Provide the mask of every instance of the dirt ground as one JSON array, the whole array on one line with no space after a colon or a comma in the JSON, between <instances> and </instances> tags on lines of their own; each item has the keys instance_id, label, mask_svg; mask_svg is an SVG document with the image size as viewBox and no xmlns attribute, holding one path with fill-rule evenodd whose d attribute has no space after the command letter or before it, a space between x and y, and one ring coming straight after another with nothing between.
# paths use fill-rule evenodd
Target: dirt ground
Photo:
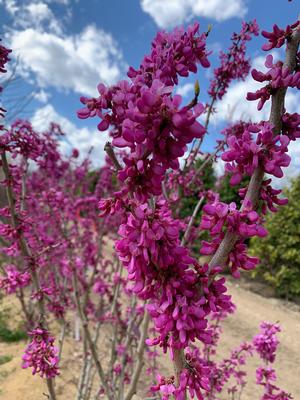
<instances>
[{"instance_id":1,"label":"dirt ground","mask_svg":"<svg viewBox=\"0 0 300 400\"><path fill-rule=\"evenodd\" d=\"M279 386L293 394L295 400L300 400L300 312L298 306L272 298L265 298L242 287L232 281L229 286L234 302L238 306L235 314L227 319L224 325L224 332L221 342L221 351L220 356L225 357L229 354L231 349L238 346L243 340L249 340L257 333L260 321L265 320L272 322L279 322L283 328L280 337L280 346L274 366L277 372ZM12 355L12 360L0 366L0 400L40 400L48 398L42 394L47 392L43 380L37 376L32 376L30 371L21 369L21 358L25 343L10 344L0 343L0 355ZM80 355L77 351L73 341L67 339L62 356L65 360L62 365L61 375L57 378L58 400L71 400L75 399L76 382L75 378L78 371L76 367L76 361ZM241 400L260 400L261 391L254 383L256 362L250 358L247 368L248 374L248 384L243 393ZM171 363L165 357L161 359L163 372L171 373ZM142 393L145 388L142 381L139 386ZM219 399L229 400L229 396L225 395ZM138 397L143 400L144 397L141 392Z\"/></svg>"}]
</instances>

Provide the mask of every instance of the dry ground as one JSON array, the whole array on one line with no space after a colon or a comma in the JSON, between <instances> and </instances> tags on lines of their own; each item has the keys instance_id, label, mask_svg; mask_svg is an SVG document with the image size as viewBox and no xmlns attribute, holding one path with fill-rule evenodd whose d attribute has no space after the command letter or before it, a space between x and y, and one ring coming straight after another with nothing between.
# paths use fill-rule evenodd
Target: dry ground
<instances>
[{"instance_id":1,"label":"dry ground","mask_svg":"<svg viewBox=\"0 0 300 400\"><path fill-rule=\"evenodd\" d=\"M226 357L232 348L236 347L244 340L249 340L257 332L260 321L265 320L274 322L278 321L282 326L280 337L281 344L275 364L278 376L278 384L283 388L293 394L295 400L300 400L300 316L299 307L295 306L274 298L265 298L233 283L229 283L230 291L238 307L236 313L225 321L224 332L221 343L221 356ZM32 376L29 370L22 370L20 360L25 343L10 344L0 343L0 355L12 355L13 359L0 367L0 400L41 400L46 398L42 393L47 391L44 382L37 376ZM72 341L68 339L64 348L65 361L62 366L61 376L57 379L58 395L58 400L74 400L75 389L76 363L79 355ZM259 400L261 392L254 383L255 368L256 364L254 360L250 360L247 368L249 373L249 382L242 396L242 400ZM171 371L171 363L164 357L161 361L165 372ZM140 398L145 398L142 394L145 385L141 382L140 387ZM226 394L221 400L230 400Z\"/></svg>"}]
</instances>

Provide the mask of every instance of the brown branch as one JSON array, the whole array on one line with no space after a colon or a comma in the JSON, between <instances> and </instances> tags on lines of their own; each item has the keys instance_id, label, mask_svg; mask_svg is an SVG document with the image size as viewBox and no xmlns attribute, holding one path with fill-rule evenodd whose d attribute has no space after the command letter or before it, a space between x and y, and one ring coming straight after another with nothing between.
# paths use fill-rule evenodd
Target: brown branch
<instances>
[{"instance_id":1,"label":"brown branch","mask_svg":"<svg viewBox=\"0 0 300 400\"><path fill-rule=\"evenodd\" d=\"M114 152L113 146L112 146L110 142L107 142L104 147L104 149L110 159L115 167L117 171L121 170L122 168Z\"/></svg>"},{"instance_id":2,"label":"brown branch","mask_svg":"<svg viewBox=\"0 0 300 400\"><path fill-rule=\"evenodd\" d=\"M58 359L61 360L61 358L63 346L64 341L65 337L66 329L68 324L66 320L64 319L63 318L62 323L60 335L58 342L59 346L58 345L59 350L58 355Z\"/></svg>"},{"instance_id":3,"label":"brown branch","mask_svg":"<svg viewBox=\"0 0 300 400\"><path fill-rule=\"evenodd\" d=\"M183 245L184 247L188 239L190 232L195 220L199 210L204 200L204 196L202 196L197 203L195 207L192 215L189 221L187 228L181 242L182 247Z\"/></svg>"},{"instance_id":4,"label":"brown branch","mask_svg":"<svg viewBox=\"0 0 300 400\"><path fill-rule=\"evenodd\" d=\"M121 373L119 376L119 398L123 400L124 392L124 379L125 373L126 359L127 353L129 350L133 337L132 338L132 333L134 328L134 324L137 316L133 313L132 314L130 320L129 320L126 332L126 338L124 346L125 349L122 357L121 364ZM135 308L137 301L136 297L132 298L131 306L131 310ZM113 382L113 387L115 383L115 379ZM115 377L117 378L116 374Z\"/></svg>"},{"instance_id":5,"label":"brown branch","mask_svg":"<svg viewBox=\"0 0 300 400\"><path fill-rule=\"evenodd\" d=\"M182 371L185 367L185 359L184 350L182 349L174 349L173 352L173 357L174 355L173 361L173 365L175 377L176 386L179 386L180 384L180 375ZM185 393L185 397L186 399L186 395Z\"/></svg>"},{"instance_id":6,"label":"brown branch","mask_svg":"<svg viewBox=\"0 0 300 400\"><path fill-rule=\"evenodd\" d=\"M208 156L195 172L193 177L189 183L189 186L191 186L194 182L197 176L200 175L200 174L209 163L211 161L212 161L224 144L224 142L221 142L218 146L216 150Z\"/></svg>"},{"instance_id":7,"label":"brown branch","mask_svg":"<svg viewBox=\"0 0 300 400\"><path fill-rule=\"evenodd\" d=\"M148 331L149 321L150 323L150 318L149 314L145 308L144 315L144 316L141 328L141 334L137 350L136 359L137 359L134 371L131 379L131 383L125 396L125 400L131 400L132 396L136 393L137 389L137 385L144 363L144 356L145 342Z\"/></svg>"},{"instance_id":8,"label":"brown branch","mask_svg":"<svg viewBox=\"0 0 300 400\"><path fill-rule=\"evenodd\" d=\"M88 326L88 322L85 315L80 302L80 298L79 293L76 273L74 270L73 275L73 283L76 306L78 311L79 317L82 323L83 330L90 350L95 364L98 375L103 386L106 392L108 399L112 399L112 396L109 387L107 383L106 377L103 369L97 354L96 346L93 340Z\"/></svg>"}]
</instances>

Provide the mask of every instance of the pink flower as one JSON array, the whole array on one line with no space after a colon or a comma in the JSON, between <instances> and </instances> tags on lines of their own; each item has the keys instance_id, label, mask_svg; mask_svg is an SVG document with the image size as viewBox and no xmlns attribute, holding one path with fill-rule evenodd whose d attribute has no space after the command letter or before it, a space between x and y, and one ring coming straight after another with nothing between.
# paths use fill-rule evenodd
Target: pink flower
<instances>
[{"instance_id":1,"label":"pink flower","mask_svg":"<svg viewBox=\"0 0 300 400\"><path fill-rule=\"evenodd\" d=\"M246 42L251 40L251 35L258 36L259 30L256 20L254 20L247 23L243 22L242 28L240 33L234 33L231 39L233 42L227 53L220 51L220 60L221 64L219 68L214 69L214 78L211 82L208 94L214 99L222 99L226 92L232 80L239 79L244 80L250 71L250 61L246 57Z\"/></svg>"},{"instance_id":2,"label":"pink flower","mask_svg":"<svg viewBox=\"0 0 300 400\"><path fill-rule=\"evenodd\" d=\"M270 69L265 73L260 72L255 69L251 72L253 79L259 82L263 82L267 81L268 83L266 86L258 90L254 93L249 92L247 95L247 99L251 101L254 100L260 99L258 106L258 110L261 110L264 104L271 96L275 89L281 88L294 87L300 88L300 71L293 72L283 65L284 64L280 61L274 64L273 63L273 56L270 54L266 57L265 66Z\"/></svg>"},{"instance_id":3,"label":"pink flower","mask_svg":"<svg viewBox=\"0 0 300 400\"><path fill-rule=\"evenodd\" d=\"M260 334L256 335L253 339L253 343L255 348L259 355L264 361L272 363L275 361L276 353L277 348L279 344L279 339L278 341L277 334L282 330L278 324L274 324L267 322L262 322L260 326L261 330Z\"/></svg>"},{"instance_id":4,"label":"pink flower","mask_svg":"<svg viewBox=\"0 0 300 400\"><path fill-rule=\"evenodd\" d=\"M292 33L295 28L299 25L299 21L291 25L288 25L285 30L281 29L275 24L273 26L273 30L272 32L262 31L262 36L263 36L268 39L268 42L262 46L262 49L266 51L270 50L274 48L280 48L285 42L285 40L289 40Z\"/></svg>"},{"instance_id":5,"label":"pink flower","mask_svg":"<svg viewBox=\"0 0 300 400\"><path fill-rule=\"evenodd\" d=\"M31 280L30 274L27 272L23 272L18 271L14 265L6 265L8 266L4 267L6 274L6 276L0 277L0 288L5 289L7 294L11 294L16 292L18 288L23 288L29 285Z\"/></svg>"},{"instance_id":6,"label":"pink flower","mask_svg":"<svg viewBox=\"0 0 300 400\"><path fill-rule=\"evenodd\" d=\"M31 341L28 345L22 358L23 362L22 368L26 368L31 367L33 375L37 373L42 377L53 378L59 374L58 367L58 349L54 345L54 337L52 337L48 331L42 328L37 328L27 333L31 337Z\"/></svg>"}]
</instances>

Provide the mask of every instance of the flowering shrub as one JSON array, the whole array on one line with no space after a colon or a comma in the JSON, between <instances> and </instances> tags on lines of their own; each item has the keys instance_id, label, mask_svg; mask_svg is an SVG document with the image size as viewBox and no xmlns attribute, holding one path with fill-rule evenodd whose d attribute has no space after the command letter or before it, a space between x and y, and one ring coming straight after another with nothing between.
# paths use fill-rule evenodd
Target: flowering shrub
<instances>
[{"instance_id":1,"label":"flowering shrub","mask_svg":"<svg viewBox=\"0 0 300 400\"><path fill-rule=\"evenodd\" d=\"M220 55L220 67L215 69L209 90L210 101L207 105L199 102L199 83L195 84L194 98L186 106L174 90L180 79L209 66L206 38L210 32L201 33L199 24L158 33L152 44L150 54L144 57L139 69L129 68L128 78L109 87L99 83L97 98L80 98L84 106L78 113L79 118L97 117L99 132L109 130L111 141L106 144L106 164L98 172L96 187L91 191L88 160L77 162L78 150L74 149L70 157L63 157L58 150L58 140L64 131L54 123L44 133L37 133L27 121L17 121L8 129L3 129L0 144L7 197L7 205L1 209L1 232L5 243L1 253L11 261L4 265L0 286L8 293L16 293L21 303L29 331L30 342L23 357L23 366L46 378L50 400L56 400L54 379L59 373L59 364L69 312L76 315L75 338L83 343L82 371L78 381L77 399L89 399L93 388L93 375L98 377L96 395L112 399L131 399L137 390L137 384L147 354L148 372L154 376L157 370L155 345L170 354L176 375L168 378L159 374L150 391L160 393L163 399L173 398L185 400L188 392L191 398L214 399L233 378L236 383L226 388L233 398L246 384L244 365L247 357L256 351L265 363L257 371L257 384L263 386L263 399L289 399L289 395L274 385L275 373L268 364L274 362L279 326L263 323L261 334L250 343L244 343L222 362L212 360L221 330L219 322L235 309L227 292L226 279L219 275L225 266L229 267L234 277L238 278L241 270L253 270L260 260L247 254L247 239L254 237L265 238L264 217L267 208L272 211L286 202L279 197L280 192L272 188L270 179L264 179L265 173L281 178L290 161L288 150L289 142L299 137L299 115L291 115L283 108L286 89L300 87L299 54L300 29L297 22L284 30L274 27L274 33L263 33L269 40L265 50L286 45L286 61L274 63L271 54L266 59L267 73L252 70L252 77L259 82L267 82L265 87L247 95L248 100L259 100L258 111L270 98L272 102L270 119L256 124L241 122L224 130L223 140L218 143L215 152L199 165L197 157L217 102L222 99L232 81L246 78L251 65L246 56L246 43L259 33L256 21L243 24L240 34L234 33L229 51ZM241 206L221 202L218 193L206 191L201 182L201 169L221 153L232 185L240 183L245 176L249 176L249 185L240 190ZM189 219L178 219L181 200L192 184L201 186L198 203ZM113 328L106 362L99 357L97 343L100 327ZM197 230L209 232L209 238L202 243L200 252L211 257L205 264L189 251ZM55 347L50 328L52 319L58 320L61 327L59 346ZM202 221L196 227L195 220L204 201ZM3 67L9 51L1 50ZM202 114L206 118L203 126L198 120ZM113 240L115 252L108 251ZM180 167L180 158L185 156L184 165ZM28 168L34 162L35 169Z\"/></svg>"}]
</instances>

